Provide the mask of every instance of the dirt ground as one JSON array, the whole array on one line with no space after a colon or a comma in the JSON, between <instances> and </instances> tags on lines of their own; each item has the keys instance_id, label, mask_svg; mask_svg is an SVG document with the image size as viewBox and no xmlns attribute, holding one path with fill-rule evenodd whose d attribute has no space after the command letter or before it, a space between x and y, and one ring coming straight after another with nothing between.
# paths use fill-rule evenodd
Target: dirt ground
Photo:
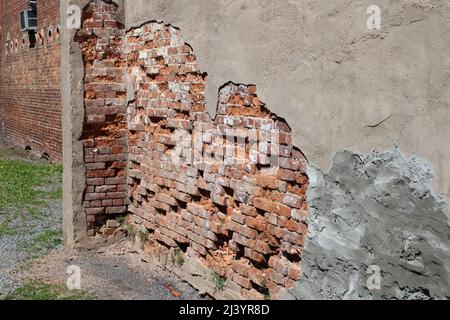
<instances>
[{"instance_id":1,"label":"dirt ground","mask_svg":"<svg viewBox=\"0 0 450 320\"><path fill-rule=\"evenodd\" d=\"M147 262L141 260L130 241L126 239L109 247L93 251L72 251L56 250L45 256L31 261L24 267L17 270L15 277L19 283L29 283L36 282L57 285L65 284L70 276L66 273L68 266L78 266L81 271L81 286L82 290L101 300L172 300L176 299L189 300L205 299L199 293L186 283L178 279L169 273L156 267L152 268Z\"/></svg>"},{"instance_id":2,"label":"dirt ground","mask_svg":"<svg viewBox=\"0 0 450 320\"><path fill-rule=\"evenodd\" d=\"M91 251L66 251L62 244L61 167L37 158L31 153L10 146L0 139L0 299L66 299L134 300L206 299L186 283L165 271L150 265L139 257L130 239L124 239L108 247ZM67 289L66 284L70 274L66 273L68 266L77 266L81 272L81 294L74 295Z\"/></svg>"}]
</instances>

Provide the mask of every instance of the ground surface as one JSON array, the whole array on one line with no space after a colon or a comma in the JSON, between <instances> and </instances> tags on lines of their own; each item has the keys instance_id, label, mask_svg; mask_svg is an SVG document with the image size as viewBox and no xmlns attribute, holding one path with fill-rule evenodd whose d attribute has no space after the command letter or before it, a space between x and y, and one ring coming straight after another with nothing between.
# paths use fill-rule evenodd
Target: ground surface
<instances>
[{"instance_id":1,"label":"ground surface","mask_svg":"<svg viewBox=\"0 0 450 320\"><path fill-rule=\"evenodd\" d=\"M147 262L141 260L134 249L133 244L127 239L103 249L92 251L65 251L62 245L61 172L61 167L36 158L30 153L10 147L0 139L0 298L7 299L134 299L144 300L167 299L202 299L198 292L188 285L165 271L149 266ZM81 271L81 291L69 291L65 285L69 276L66 272L68 266L79 266Z\"/></svg>"}]
</instances>

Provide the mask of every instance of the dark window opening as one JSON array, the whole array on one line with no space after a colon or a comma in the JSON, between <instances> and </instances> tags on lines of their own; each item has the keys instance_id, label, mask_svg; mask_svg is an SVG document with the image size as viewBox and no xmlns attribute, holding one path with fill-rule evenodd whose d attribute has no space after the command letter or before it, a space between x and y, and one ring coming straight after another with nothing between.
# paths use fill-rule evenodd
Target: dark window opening
<instances>
[{"instance_id":1,"label":"dark window opening","mask_svg":"<svg viewBox=\"0 0 450 320\"><path fill-rule=\"evenodd\" d=\"M31 48L35 47L36 43L37 20L37 0L29 0L29 7L28 9L21 12L20 13L20 26L22 31L26 31L28 32L30 48Z\"/></svg>"}]
</instances>

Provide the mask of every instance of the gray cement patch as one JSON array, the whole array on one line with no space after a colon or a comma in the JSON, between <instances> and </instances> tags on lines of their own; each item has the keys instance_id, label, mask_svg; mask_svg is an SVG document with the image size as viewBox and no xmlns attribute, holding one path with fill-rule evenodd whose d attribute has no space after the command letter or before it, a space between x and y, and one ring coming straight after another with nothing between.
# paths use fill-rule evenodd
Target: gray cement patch
<instances>
[{"instance_id":1,"label":"gray cement patch","mask_svg":"<svg viewBox=\"0 0 450 320\"><path fill-rule=\"evenodd\" d=\"M324 173L313 167L309 168L310 185L308 200L310 206L309 227L309 234L302 260L303 276L291 293L299 299L450 299L450 262L449 221L447 214L447 206L440 195L433 194L431 188L433 171L428 163L416 157L407 160L396 147L395 149L382 153L375 152L366 158L359 154L346 151L335 155L333 165L329 173ZM380 289L369 290L368 287L376 275L377 267L380 272Z\"/></svg>"}]
</instances>

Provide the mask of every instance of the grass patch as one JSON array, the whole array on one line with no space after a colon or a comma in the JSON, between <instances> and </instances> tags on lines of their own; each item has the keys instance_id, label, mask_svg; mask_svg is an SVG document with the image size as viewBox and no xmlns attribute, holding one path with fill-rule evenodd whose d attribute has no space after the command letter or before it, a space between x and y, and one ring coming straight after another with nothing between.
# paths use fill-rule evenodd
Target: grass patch
<instances>
[{"instance_id":1,"label":"grass patch","mask_svg":"<svg viewBox=\"0 0 450 320\"><path fill-rule=\"evenodd\" d=\"M140 231L138 232L138 236L141 242L143 242L147 241L148 237L148 234L144 233L146 232Z\"/></svg>"},{"instance_id":2,"label":"grass patch","mask_svg":"<svg viewBox=\"0 0 450 320\"><path fill-rule=\"evenodd\" d=\"M0 222L0 237L7 236L13 236L17 234L18 232L19 231L15 228L11 227L11 220L9 219L4 220L6 221Z\"/></svg>"},{"instance_id":3,"label":"grass patch","mask_svg":"<svg viewBox=\"0 0 450 320\"><path fill-rule=\"evenodd\" d=\"M270 290L269 290L265 281L263 281L260 285L260 291L263 296L263 299L266 300L271 300Z\"/></svg>"},{"instance_id":4,"label":"grass patch","mask_svg":"<svg viewBox=\"0 0 450 320\"><path fill-rule=\"evenodd\" d=\"M220 291L224 290L225 287L227 282L227 278L219 275L217 272L214 272L213 274L213 278L212 280L216 291Z\"/></svg>"},{"instance_id":5,"label":"grass patch","mask_svg":"<svg viewBox=\"0 0 450 320\"><path fill-rule=\"evenodd\" d=\"M62 188L60 184L59 184L56 190L48 192L48 197L53 200L62 200Z\"/></svg>"},{"instance_id":6,"label":"grass patch","mask_svg":"<svg viewBox=\"0 0 450 320\"><path fill-rule=\"evenodd\" d=\"M115 217L115 219L118 223L123 224L127 221L128 215L126 214L121 214L123 215L119 215Z\"/></svg>"},{"instance_id":7,"label":"grass patch","mask_svg":"<svg viewBox=\"0 0 450 320\"><path fill-rule=\"evenodd\" d=\"M55 199L60 197L61 193L60 189L47 191L37 190L40 186L60 184L62 173L62 165L38 164L20 160L0 160L0 211L10 207L24 207L41 205L45 204L45 199Z\"/></svg>"},{"instance_id":8,"label":"grass patch","mask_svg":"<svg viewBox=\"0 0 450 320\"><path fill-rule=\"evenodd\" d=\"M130 225L127 225L126 228L127 236L133 240L135 239L136 233L135 229Z\"/></svg>"},{"instance_id":9,"label":"grass patch","mask_svg":"<svg viewBox=\"0 0 450 320\"><path fill-rule=\"evenodd\" d=\"M33 246L34 248L39 250L44 249L50 250L55 248L61 244L62 244L63 240L63 232L61 231L49 230L45 230L36 237L34 241Z\"/></svg>"},{"instance_id":10,"label":"grass patch","mask_svg":"<svg viewBox=\"0 0 450 320\"><path fill-rule=\"evenodd\" d=\"M138 235L140 242L140 246L141 250L144 250L146 241L148 240L148 233L146 233L142 231L138 231Z\"/></svg>"},{"instance_id":11,"label":"grass patch","mask_svg":"<svg viewBox=\"0 0 450 320\"><path fill-rule=\"evenodd\" d=\"M49 284L41 282L30 282L32 283L27 283L13 291L12 293L8 294L1 299L6 300L93 300L96 298L94 296L86 292L79 290L68 290L65 286L61 285L57 285Z\"/></svg>"},{"instance_id":12,"label":"grass patch","mask_svg":"<svg viewBox=\"0 0 450 320\"><path fill-rule=\"evenodd\" d=\"M35 207L29 207L27 210L30 216L34 217L32 218L36 218L40 216L41 216L42 212L43 211L39 208Z\"/></svg>"},{"instance_id":13,"label":"grass patch","mask_svg":"<svg viewBox=\"0 0 450 320\"><path fill-rule=\"evenodd\" d=\"M181 249L177 248L174 252L172 256L172 263L178 266L178 267L182 267L184 265L185 261L183 253Z\"/></svg>"}]
</instances>

